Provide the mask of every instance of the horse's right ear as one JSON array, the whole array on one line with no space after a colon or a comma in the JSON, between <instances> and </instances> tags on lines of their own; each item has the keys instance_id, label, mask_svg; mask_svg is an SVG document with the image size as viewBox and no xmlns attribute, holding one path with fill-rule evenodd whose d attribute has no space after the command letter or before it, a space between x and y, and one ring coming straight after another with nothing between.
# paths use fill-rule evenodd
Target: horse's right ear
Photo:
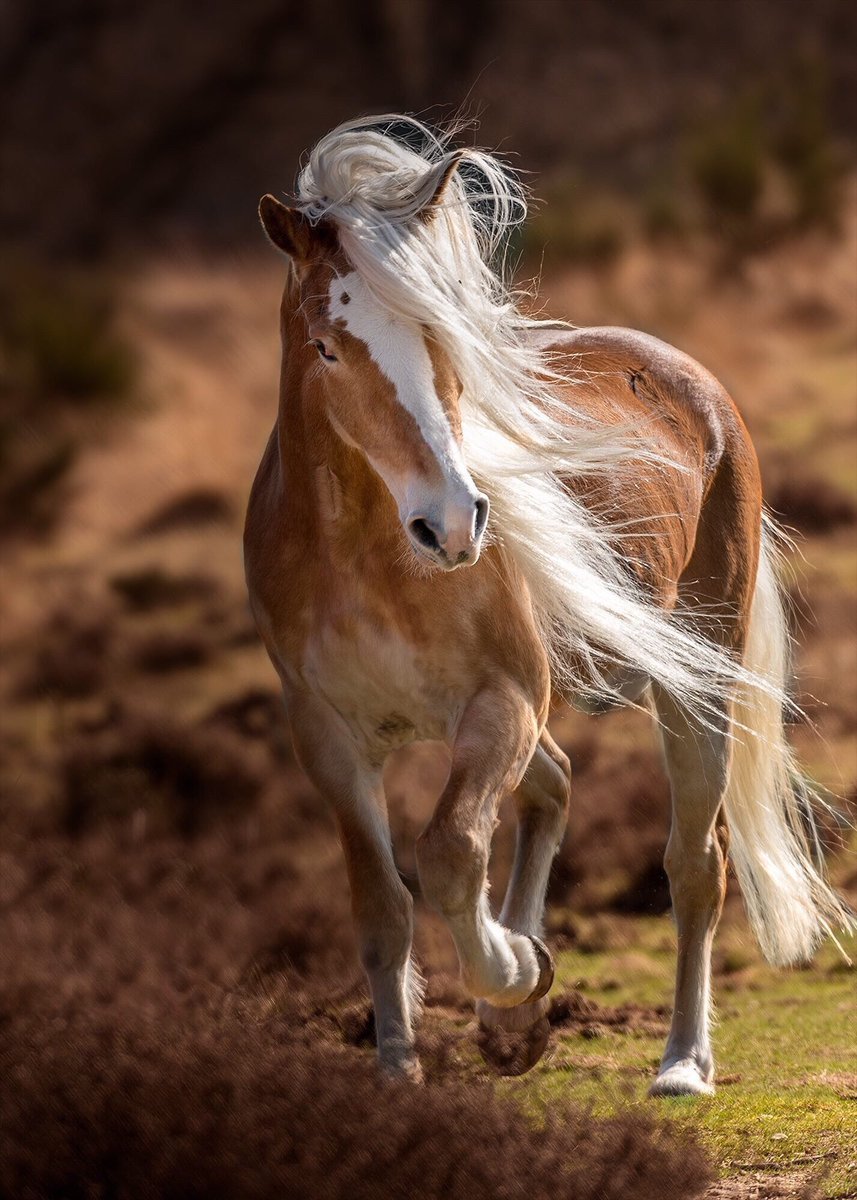
<instances>
[{"instance_id":1,"label":"horse's right ear","mask_svg":"<svg viewBox=\"0 0 857 1200\"><path fill-rule=\"evenodd\" d=\"M302 213L297 209L291 208L283 204L272 195L266 194L261 199L259 205L259 216L263 227L272 244L293 259L305 259L309 255L312 237L311 227Z\"/></svg>"}]
</instances>

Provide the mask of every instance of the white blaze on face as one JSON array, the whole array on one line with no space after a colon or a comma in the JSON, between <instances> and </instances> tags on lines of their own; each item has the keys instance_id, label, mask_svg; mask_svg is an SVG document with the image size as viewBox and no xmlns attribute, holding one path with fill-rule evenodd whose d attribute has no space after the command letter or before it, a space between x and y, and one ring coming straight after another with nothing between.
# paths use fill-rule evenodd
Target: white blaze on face
<instances>
[{"instance_id":1,"label":"white blaze on face","mask_svg":"<svg viewBox=\"0 0 857 1200\"><path fill-rule=\"evenodd\" d=\"M446 480L454 487L464 488L471 496L476 493L435 386L433 366L420 327L401 320L388 312L371 294L357 273L352 272L345 276L333 278L330 285L328 311L331 320L340 321L349 334L363 342L376 365L394 387L398 401L413 417L426 444L437 461Z\"/></svg>"}]
</instances>

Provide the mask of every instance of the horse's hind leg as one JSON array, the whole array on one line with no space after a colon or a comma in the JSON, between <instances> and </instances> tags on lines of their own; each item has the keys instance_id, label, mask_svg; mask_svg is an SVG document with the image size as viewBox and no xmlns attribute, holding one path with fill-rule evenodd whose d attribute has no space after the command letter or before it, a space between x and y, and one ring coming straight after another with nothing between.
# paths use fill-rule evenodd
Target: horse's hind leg
<instances>
[{"instance_id":1,"label":"horse's hind leg","mask_svg":"<svg viewBox=\"0 0 857 1200\"><path fill-rule=\"evenodd\" d=\"M545 729L523 779L514 795L518 817L516 855L500 918L501 924L517 932L538 937L541 933L545 897L551 864L565 829L569 803L571 771L568 759ZM476 1007L481 1026L480 1043L484 1056L505 1073L520 1073L534 1065L547 1046L548 1028L546 1018L548 999L544 996L536 1001L511 1008L496 1007L485 1000L478 1000Z\"/></svg>"},{"instance_id":2,"label":"horse's hind leg","mask_svg":"<svg viewBox=\"0 0 857 1200\"><path fill-rule=\"evenodd\" d=\"M719 730L701 729L663 690L653 688L657 712L661 720L664 748L672 795L672 825L665 859L677 929L678 951L674 1010L669 1038L651 1095L661 1096L713 1093L714 1066L710 1041L710 980L712 943L726 891L725 856L718 816L728 780L730 760L729 718L724 713Z\"/></svg>"}]
</instances>

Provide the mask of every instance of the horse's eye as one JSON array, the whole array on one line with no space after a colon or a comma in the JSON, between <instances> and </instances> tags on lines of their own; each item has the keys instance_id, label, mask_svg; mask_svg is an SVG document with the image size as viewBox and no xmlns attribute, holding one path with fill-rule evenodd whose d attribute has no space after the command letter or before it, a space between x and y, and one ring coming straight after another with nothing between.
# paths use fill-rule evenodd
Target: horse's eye
<instances>
[{"instance_id":1,"label":"horse's eye","mask_svg":"<svg viewBox=\"0 0 857 1200\"><path fill-rule=\"evenodd\" d=\"M337 360L335 355L329 352L324 343L318 339L313 339L310 344L314 346L320 355L325 361L332 362L336 362Z\"/></svg>"}]
</instances>

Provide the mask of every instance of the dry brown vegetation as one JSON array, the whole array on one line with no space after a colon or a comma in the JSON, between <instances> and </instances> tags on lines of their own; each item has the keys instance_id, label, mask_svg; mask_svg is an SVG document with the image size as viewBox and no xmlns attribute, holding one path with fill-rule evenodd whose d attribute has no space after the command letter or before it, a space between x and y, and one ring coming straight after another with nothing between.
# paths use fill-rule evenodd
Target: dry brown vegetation
<instances>
[{"instance_id":1,"label":"dry brown vegetation","mask_svg":"<svg viewBox=\"0 0 857 1200\"><path fill-rule=\"evenodd\" d=\"M544 1125L534 1125L511 1100L499 1101L467 1056L468 1037L445 1027L468 1011L466 999L452 977L432 978L424 1051L430 1083L418 1092L376 1080L371 1063L372 1019L351 944L347 891L330 824L282 746L271 692L251 692L216 710L195 727L113 711L77 724L58 766L56 807L34 814L21 802L4 810L0 905L4 951L0 976L0 1195L12 1197L329 1197L430 1195L504 1197L564 1195L595 1200L647 1197L660 1185L676 1196L698 1195L709 1176L698 1148L637 1115L598 1121L583 1113L559 1112ZM635 1020L635 1014L604 1014L580 997L566 996L555 1001L555 1021ZM276 767L276 802L265 796L264 773Z\"/></svg>"}]
</instances>

